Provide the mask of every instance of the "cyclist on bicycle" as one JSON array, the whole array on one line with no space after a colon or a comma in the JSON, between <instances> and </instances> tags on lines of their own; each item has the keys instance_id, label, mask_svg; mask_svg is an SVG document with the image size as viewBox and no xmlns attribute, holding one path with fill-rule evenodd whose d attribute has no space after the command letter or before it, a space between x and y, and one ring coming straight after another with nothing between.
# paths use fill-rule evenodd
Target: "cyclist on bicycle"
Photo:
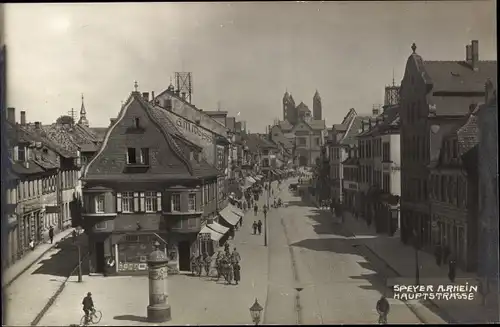
<instances>
[{"instance_id":1,"label":"cyclist on bicycle","mask_svg":"<svg viewBox=\"0 0 500 327\"><path fill-rule=\"evenodd\" d=\"M385 296L386 295L382 295L380 299L378 300L376 305L376 309L379 315L379 324L386 324L387 322L387 316L389 312L390 308L390 305L388 301Z\"/></svg>"},{"instance_id":2,"label":"cyclist on bicycle","mask_svg":"<svg viewBox=\"0 0 500 327\"><path fill-rule=\"evenodd\" d=\"M91 292L88 292L86 297L84 297L82 302L83 308L83 310L85 314L85 323L88 324L89 320L90 313L94 311L94 305Z\"/></svg>"}]
</instances>

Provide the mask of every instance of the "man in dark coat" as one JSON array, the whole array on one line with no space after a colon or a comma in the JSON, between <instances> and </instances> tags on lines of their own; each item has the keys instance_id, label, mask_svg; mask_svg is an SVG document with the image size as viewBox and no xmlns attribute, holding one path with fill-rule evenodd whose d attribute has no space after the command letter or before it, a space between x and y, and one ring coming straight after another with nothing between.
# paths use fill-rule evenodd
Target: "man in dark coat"
<instances>
[{"instance_id":1,"label":"man in dark coat","mask_svg":"<svg viewBox=\"0 0 500 327\"><path fill-rule=\"evenodd\" d=\"M49 232L50 243L53 244L54 233L54 229L52 225L51 227L50 225Z\"/></svg>"},{"instance_id":2,"label":"man in dark coat","mask_svg":"<svg viewBox=\"0 0 500 327\"><path fill-rule=\"evenodd\" d=\"M254 235L258 233L257 232L258 225L256 221L254 221L252 225L253 231L253 233Z\"/></svg>"},{"instance_id":3,"label":"man in dark coat","mask_svg":"<svg viewBox=\"0 0 500 327\"><path fill-rule=\"evenodd\" d=\"M456 272L456 261L453 255L452 255L449 261L449 270L448 274L449 280L453 283L455 282Z\"/></svg>"},{"instance_id":4,"label":"man in dark coat","mask_svg":"<svg viewBox=\"0 0 500 327\"><path fill-rule=\"evenodd\" d=\"M257 224L257 227L259 235L261 235L262 229L262 222L260 219Z\"/></svg>"},{"instance_id":5,"label":"man in dark coat","mask_svg":"<svg viewBox=\"0 0 500 327\"><path fill-rule=\"evenodd\" d=\"M86 297L84 297L82 302L83 308L83 310L85 314L85 324L87 325L89 321L89 316L92 311L94 311L94 305L92 297L92 293L88 292Z\"/></svg>"},{"instance_id":6,"label":"man in dark coat","mask_svg":"<svg viewBox=\"0 0 500 327\"><path fill-rule=\"evenodd\" d=\"M238 285L238 283L240 280L240 272L241 268L239 264L240 263L237 263L233 264L234 282L235 280L236 285Z\"/></svg>"},{"instance_id":7,"label":"man in dark coat","mask_svg":"<svg viewBox=\"0 0 500 327\"><path fill-rule=\"evenodd\" d=\"M378 300L376 305L376 309L379 315L379 324L387 324L387 316L389 312L390 308L390 305L388 301L385 296L386 295L382 295L380 299Z\"/></svg>"}]
</instances>

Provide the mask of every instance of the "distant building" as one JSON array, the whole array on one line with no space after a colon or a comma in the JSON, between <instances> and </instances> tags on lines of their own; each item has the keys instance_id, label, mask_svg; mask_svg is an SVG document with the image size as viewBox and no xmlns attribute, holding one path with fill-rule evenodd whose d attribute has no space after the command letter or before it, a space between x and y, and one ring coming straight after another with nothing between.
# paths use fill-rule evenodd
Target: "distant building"
<instances>
[{"instance_id":1,"label":"distant building","mask_svg":"<svg viewBox=\"0 0 500 327\"><path fill-rule=\"evenodd\" d=\"M430 196L432 188L430 170L441 161L442 153L446 153L447 149L441 149L445 144L444 139L457 128L485 96L484 81L489 78L496 82L497 61L479 61L478 41L472 41L471 45L466 45L466 58L462 61L425 61L416 52L416 44L412 45L412 52L407 61L401 87L400 113L401 121L401 164L402 168L401 221L401 239L404 244L415 241L426 250L433 251L435 243L444 242L440 245L449 247L452 253L461 254L468 235L466 215L451 217L447 215L436 215L432 217ZM456 201L456 188L448 185L459 185L456 174L442 172L447 178L440 183L446 192L452 192L451 197L446 193L444 198L451 202ZM449 148L452 157L457 148L452 142Z\"/></svg>"},{"instance_id":2,"label":"distant building","mask_svg":"<svg viewBox=\"0 0 500 327\"><path fill-rule=\"evenodd\" d=\"M325 121L321 120L322 112L321 98L317 90L313 98L313 109L314 113L312 115L309 108L302 102L296 106L292 95L286 92L283 98L283 121L280 121L270 128L273 135L280 133L284 135L287 139L294 141L295 153L295 164L301 166L314 166L316 160L320 158L321 154L321 149L325 142L325 137L327 134Z\"/></svg>"}]
</instances>

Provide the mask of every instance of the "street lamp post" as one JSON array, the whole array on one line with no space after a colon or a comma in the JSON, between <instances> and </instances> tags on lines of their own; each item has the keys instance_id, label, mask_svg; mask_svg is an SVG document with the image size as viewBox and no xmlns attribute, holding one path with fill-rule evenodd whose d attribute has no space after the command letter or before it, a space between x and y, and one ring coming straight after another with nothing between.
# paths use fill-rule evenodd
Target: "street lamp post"
<instances>
[{"instance_id":1,"label":"street lamp post","mask_svg":"<svg viewBox=\"0 0 500 327\"><path fill-rule=\"evenodd\" d=\"M82 276L81 255L81 249L80 244L77 244L78 254L78 282L82 282Z\"/></svg>"},{"instance_id":2,"label":"street lamp post","mask_svg":"<svg viewBox=\"0 0 500 327\"><path fill-rule=\"evenodd\" d=\"M267 201L267 208L265 212L264 213L264 244L267 248L268 239L267 226L267 211L268 211L270 207L269 208L270 191L272 183L271 184L270 177L270 172L269 169L267 174L268 176Z\"/></svg>"},{"instance_id":3,"label":"street lamp post","mask_svg":"<svg viewBox=\"0 0 500 327\"><path fill-rule=\"evenodd\" d=\"M263 309L263 307L259 304L257 299L256 298L254 304L249 308L252 320L255 325L259 325L259 324L261 320L261 316Z\"/></svg>"}]
</instances>

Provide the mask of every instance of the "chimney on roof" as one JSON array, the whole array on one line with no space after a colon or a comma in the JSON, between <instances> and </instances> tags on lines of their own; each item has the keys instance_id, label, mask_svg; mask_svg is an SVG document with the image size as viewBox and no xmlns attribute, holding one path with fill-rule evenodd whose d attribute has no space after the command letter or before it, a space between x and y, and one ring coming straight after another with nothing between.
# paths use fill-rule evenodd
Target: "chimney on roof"
<instances>
[{"instance_id":1,"label":"chimney on roof","mask_svg":"<svg viewBox=\"0 0 500 327\"><path fill-rule=\"evenodd\" d=\"M6 113L6 120L11 123L14 124L16 123L15 110L15 108L13 107L8 107Z\"/></svg>"},{"instance_id":2,"label":"chimney on roof","mask_svg":"<svg viewBox=\"0 0 500 327\"><path fill-rule=\"evenodd\" d=\"M27 125L26 124L26 111L20 111L20 124L23 126Z\"/></svg>"},{"instance_id":3,"label":"chimney on roof","mask_svg":"<svg viewBox=\"0 0 500 327\"><path fill-rule=\"evenodd\" d=\"M41 123L38 121L36 121L35 124L35 129L40 129Z\"/></svg>"},{"instance_id":4,"label":"chimney on roof","mask_svg":"<svg viewBox=\"0 0 500 327\"><path fill-rule=\"evenodd\" d=\"M151 91L151 99L153 102L157 102L155 100L155 95L154 91Z\"/></svg>"},{"instance_id":5,"label":"chimney on roof","mask_svg":"<svg viewBox=\"0 0 500 327\"><path fill-rule=\"evenodd\" d=\"M149 102L149 92L143 92L142 95L143 99L147 102Z\"/></svg>"},{"instance_id":6,"label":"chimney on roof","mask_svg":"<svg viewBox=\"0 0 500 327\"><path fill-rule=\"evenodd\" d=\"M372 111L372 115L374 116L378 116L380 112L379 108L377 106L373 106Z\"/></svg>"},{"instance_id":7,"label":"chimney on roof","mask_svg":"<svg viewBox=\"0 0 500 327\"><path fill-rule=\"evenodd\" d=\"M466 62L470 65L472 65L472 46L470 45L466 45Z\"/></svg>"},{"instance_id":8,"label":"chimney on roof","mask_svg":"<svg viewBox=\"0 0 500 327\"><path fill-rule=\"evenodd\" d=\"M478 40L472 40L471 44L472 52L472 59L471 57L472 63L472 67L475 71L476 70L478 69L477 65L479 60L478 43Z\"/></svg>"}]
</instances>

